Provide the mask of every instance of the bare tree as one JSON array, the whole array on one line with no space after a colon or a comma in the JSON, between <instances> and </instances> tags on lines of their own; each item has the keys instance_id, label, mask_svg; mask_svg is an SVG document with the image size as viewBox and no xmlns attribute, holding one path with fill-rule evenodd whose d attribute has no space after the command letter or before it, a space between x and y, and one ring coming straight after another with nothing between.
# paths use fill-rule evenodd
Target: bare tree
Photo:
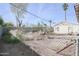
<instances>
[{"instance_id":1,"label":"bare tree","mask_svg":"<svg viewBox=\"0 0 79 59\"><path fill-rule=\"evenodd\" d=\"M26 8L27 4L25 3L11 3L10 5L12 6L10 7L13 14L14 12L15 15L18 28L19 27L21 27L23 19L22 21L22 18L24 18L25 11L24 13L23 9L26 10Z\"/></svg>"}]
</instances>

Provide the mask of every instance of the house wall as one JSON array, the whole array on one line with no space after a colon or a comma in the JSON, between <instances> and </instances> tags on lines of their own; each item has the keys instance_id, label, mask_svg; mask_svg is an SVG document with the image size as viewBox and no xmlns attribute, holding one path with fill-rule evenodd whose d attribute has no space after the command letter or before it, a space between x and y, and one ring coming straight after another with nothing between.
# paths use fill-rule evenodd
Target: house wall
<instances>
[{"instance_id":1,"label":"house wall","mask_svg":"<svg viewBox=\"0 0 79 59\"><path fill-rule=\"evenodd\" d=\"M77 25L73 25L73 32L78 34L79 32L79 26Z\"/></svg>"},{"instance_id":2,"label":"house wall","mask_svg":"<svg viewBox=\"0 0 79 59\"><path fill-rule=\"evenodd\" d=\"M58 24L60 25L54 26L54 33L60 34L64 34L73 33L77 33L78 35L79 31L79 26L78 25L70 24L66 24L62 25L64 24ZM60 30L57 29L58 27L59 29Z\"/></svg>"},{"instance_id":3,"label":"house wall","mask_svg":"<svg viewBox=\"0 0 79 59\"><path fill-rule=\"evenodd\" d=\"M63 34L68 33L68 26L58 25L60 26L55 26L54 29L54 33L62 34L61 33Z\"/></svg>"}]
</instances>

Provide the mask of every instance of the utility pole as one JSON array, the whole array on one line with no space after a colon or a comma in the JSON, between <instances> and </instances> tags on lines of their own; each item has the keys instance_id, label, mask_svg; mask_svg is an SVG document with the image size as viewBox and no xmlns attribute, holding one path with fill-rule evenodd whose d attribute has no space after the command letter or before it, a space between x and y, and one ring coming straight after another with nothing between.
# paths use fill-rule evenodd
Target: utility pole
<instances>
[{"instance_id":1,"label":"utility pole","mask_svg":"<svg viewBox=\"0 0 79 59\"><path fill-rule=\"evenodd\" d=\"M52 20L49 20L50 26L51 29Z\"/></svg>"},{"instance_id":2,"label":"utility pole","mask_svg":"<svg viewBox=\"0 0 79 59\"><path fill-rule=\"evenodd\" d=\"M75 54L77 56L79 56L79 39L77 37L76 39L76 43L75 41L76 45L76 49Z\"/></svg>"},{"instance_id":3,"label":"utility pole","mask_svg":"<svg viewBox=\"0 0 79 59\"><path fill-rule=\"evenodd\" d=\"M75 12L76 14L78 24L79 22L79 4L78 3L74 5ZM79 38L76 38L76 56L79 56ZM77 37L77 34L76 35Z\"/></svg>"}]
</instances>

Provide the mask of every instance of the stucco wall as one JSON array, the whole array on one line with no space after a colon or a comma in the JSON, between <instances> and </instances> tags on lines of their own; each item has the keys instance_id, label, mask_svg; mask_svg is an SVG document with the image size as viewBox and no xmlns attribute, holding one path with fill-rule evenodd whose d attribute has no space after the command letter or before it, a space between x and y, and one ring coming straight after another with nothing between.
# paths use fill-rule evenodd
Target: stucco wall
<instances>
[{"instance_id":1,"label":"stucco wall","mask_svg":"<svg viewBox=\"0 0 79 59\"><path fill-rule=\"evenodd\" d=\"M79 31L79 26L78 25L70 24L66 24L62 25L64 24L60 24L56 26L54 26L54 33L60 34L64 34L73 33L77 33L78 35ZM59 30L57 30L57 27L59 27Z\"/></svg>"}]
</instances>

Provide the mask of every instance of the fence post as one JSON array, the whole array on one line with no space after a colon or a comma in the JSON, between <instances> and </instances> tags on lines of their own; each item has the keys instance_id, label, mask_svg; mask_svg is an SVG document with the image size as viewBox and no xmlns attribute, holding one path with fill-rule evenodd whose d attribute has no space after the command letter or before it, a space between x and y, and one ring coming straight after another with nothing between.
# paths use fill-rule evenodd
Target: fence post
<instances>
[{"instance_id":1,"label":"fence post","mask_svg":"<svg viewBox=\"0 0 79 59\"><path fill-rule=\"evenodd\" d=\"M76 38L76 56L79 56L79 38Z\"/></svg>"}]
</instances>

